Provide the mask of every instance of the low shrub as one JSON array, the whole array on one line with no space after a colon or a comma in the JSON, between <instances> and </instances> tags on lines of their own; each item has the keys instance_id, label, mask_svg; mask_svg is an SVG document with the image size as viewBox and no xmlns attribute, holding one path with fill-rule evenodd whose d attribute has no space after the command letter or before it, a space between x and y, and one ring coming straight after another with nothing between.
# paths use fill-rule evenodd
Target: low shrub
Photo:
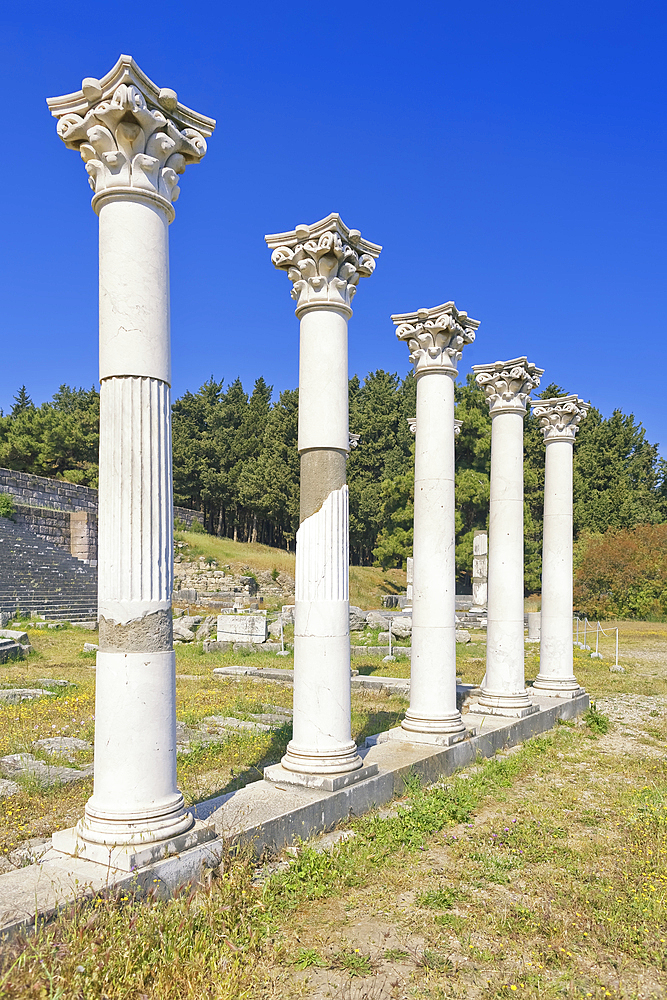
<instances>
[{"instance_id":1,"label":"low shrub","mask_svg":"<svg viewBox=\"0 0 667 1000\"><path fill-rule=\"evenodd\" d=\"M15 512L15 508L13 498L8 494L4 493L0 493L0 516L9 519L13 518Z\"/></svg>"},{"instance_id":2,"label":"low shrub","mask_svg":"<svg viewBox=\"0 0 667 1000\"><path fill-rule=\"evenodd\" d=\"M585 537L578 542L575 557L574 603L577 610L591 618L608 619L620 618L659 621L667 620L667 523L639 525L631 529L610 529L604 534Z\"/></svg>"}]
</instances>

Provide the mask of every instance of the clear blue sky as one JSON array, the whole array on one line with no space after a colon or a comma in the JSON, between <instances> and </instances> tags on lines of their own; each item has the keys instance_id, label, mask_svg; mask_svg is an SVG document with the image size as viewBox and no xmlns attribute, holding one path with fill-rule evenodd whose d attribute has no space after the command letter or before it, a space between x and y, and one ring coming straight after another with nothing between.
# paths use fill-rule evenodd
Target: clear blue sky
<instances>
[{"instance_id":1,"label":"clear blue sky","mask_svg":"<svg viewBox=\"0 0 667 1000\"><path fill-rule=\"evenodd\" d=\"M664 401L667 310L665 243L667 237L666 96L667 7L661 2L451 2L279 3L275 2L127 4L27 3L4 5L0 23L4 105L1 406L6 413L23 381L37 404L50 397L61 383L89 386L97 379L97 223L82 161L59 141L44 98L78 90L82 77L106 74L121 52L130 53L157 85L174 88L185 104L219 121L202 165L186 168L171 234L174 395L197 388L207 378L242 379L247 388L262 374L277 390L297 384L298 327L285 273L274 271L262 236L339 211L347 224L384 247L374 277L361 281L350 326L350 372L407 371L407 347L396 341L389 315L451 300L481 322L476 344L466 349L461 368L524 354L546 370L545 378L589 399L607 415L616 407L635 414L667 454L667 408Z\"/></svg>"}]
</instances>

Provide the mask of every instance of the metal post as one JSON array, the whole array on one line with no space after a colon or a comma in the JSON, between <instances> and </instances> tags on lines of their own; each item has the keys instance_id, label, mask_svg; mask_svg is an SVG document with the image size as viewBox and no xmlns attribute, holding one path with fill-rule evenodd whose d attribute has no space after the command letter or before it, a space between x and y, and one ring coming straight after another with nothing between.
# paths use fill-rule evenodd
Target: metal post
<instances>
[{"instance_id":1,"label":"metal post","mask_svg":"<svg viewBox=\"0 0 667 1000\"><path fill-rule=\"evenodd\" d=\"M618 667L618 659L619 639L619 630L617 626L616 631L616 667Z\"/></svg>"}]
</instances>

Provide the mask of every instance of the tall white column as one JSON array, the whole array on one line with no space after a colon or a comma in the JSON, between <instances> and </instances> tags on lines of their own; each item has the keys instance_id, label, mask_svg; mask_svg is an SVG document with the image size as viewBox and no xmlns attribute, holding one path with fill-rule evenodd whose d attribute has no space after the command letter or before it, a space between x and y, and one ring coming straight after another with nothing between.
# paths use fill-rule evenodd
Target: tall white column
<instances>
[{"instance_id":1,"label":"tall white column","mask_svg":"<svg viewBox=\"0 0 667 1000\"><path fill-rule=\"evenodd\" d=\"M573 591L573 448L578 426L591 406L573 395L564 397L532 401L531 411L538 419L544 434L546 447L545 470L540 657L540 670L533 686L537 690L553 697L572 698L583 692L576 679L573 668L572 617Z\"/></svg>"},{"instance_id":2,"label":"tall white column","mask_svg":"<svg viewBox=\"0 0 667 1000\"><path fill-rule=\"evenodd\" d=\"M392 316L398 338L407 343L417 379L414 512L411 685L410 706L402 723L405 739L414 734L433 737L439 743L453 743L465 738L467 732L457 708L456 691L455 590L455 453L454 382L464 346L473 342L479 324L449 302L427 310Z\"/></svg>"},{"instance_id":3,"label":"tall white column","mask_svg":"<svg viewBox=\"0 0 667 1000\"><path fill-rule=\"evenodd\" d=\"M530 392L538 385L543 371L523 357L504 362L473 366L477 382L485 391L492 419L490 498L486 675L476 712L522 717L537 710L526 693L524 671L524 548L523 525L523 424Z\"/></svg>"},{"instance_id":4,"label":"tall white column","mask_svg":"<svg viewBox=\"0 0 667 1000\"><path fill-rule=\"evenodd\" d=\"M275 266L288 273L300 326L299 405L298 445L301 461L300 526L297 533L296 548L293 736L281 767L294 776L334 775L357 770L362 763L351 735L349 608L349 521L346 461L349 450L347 325L352 312L350 304L360 277L372 275L381 247L362 239L358 230L349 230L335 212L314 225L299 225L293 231L265 237Z\"/></svg>"},{"instance_id":5,"label":"tall white column","mask_svg":"<svg viewBox=\"0 0 667 1000\"><path fill-rule=\"evenodd\" d=\"M84 79L81 91L46 102L58 121L57 132L68 148L80 151L94 194L92 205L99 217L100 446L99 517L99 647L96 677L94 791L76 831L74 847L79 855L101 860L113 854L113 863L131 867L138 847L153 845L153 855L181 847L194 822L176 785L175 678L171 607L173 584L173 500L171 451L169 265L168 227L175 215L173 205L179 194L178 175L202 158L216 122L181 106L174 91L156 88L129 56L123 56L103 79ZM53 846L72 850L71 830L55 836Z\"/></svg>"}]
</instances>

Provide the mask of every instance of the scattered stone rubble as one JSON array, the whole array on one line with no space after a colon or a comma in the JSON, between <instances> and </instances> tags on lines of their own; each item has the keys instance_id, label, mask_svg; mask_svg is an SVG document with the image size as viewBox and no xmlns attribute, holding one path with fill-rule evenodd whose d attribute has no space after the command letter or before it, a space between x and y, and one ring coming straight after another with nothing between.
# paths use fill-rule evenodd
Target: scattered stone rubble
<instances>
[{"instance_id":1,"label":"scattered stone rubble","mask_svg":"<svg viewBox=\"0 0 667 1000\"><path fill-rule=\"evenodd\" d=\"M293 714L291 709L273 705L262 705L262 712L248 715L247 719L238 719L233 717L213 716L204 718L197 726L191 727L177 721L177 751L186 754L198 745L224 742L232 738L241 731L260 732L270 732L290 723Z\"/></svg>"},{"instance_id":2,"label":"scattered stone rubble","mask_svg":"<svg viewBox=\"0 0 667 1000\"><path fill-rule=\"evenodd\" d=\"M174 599L177 603L185 599L185 603L204 605L208 604L221 606L248 601L254 598L293 601L294 597L294 578L288 573L280 572L274 581L272 571L252 572L248 570L235 573L228 567L220 569L215 561L209 564L204 557L190 561L179 554L179 548L184 543L177 543L175 560Z\"/></svg>"},{"instance_id":3,"label":"scattered stone rubble","mask_svg":"<svg viewBox=\"0 0 667 1000\"><path fill-rule=\"evenodd\" d=\"M350 633L379 629L378 642L381 647L389 644L390 638L389 626L391 622L391 641L410 639L412 634L412 612L392 612L388 610L364 612L361 608L350 605ZM456 640L460 643L467 643L472 640L468 630L456 628ZM460 621L457 616L456 623Z\"/></svg>"}]
</instances>

